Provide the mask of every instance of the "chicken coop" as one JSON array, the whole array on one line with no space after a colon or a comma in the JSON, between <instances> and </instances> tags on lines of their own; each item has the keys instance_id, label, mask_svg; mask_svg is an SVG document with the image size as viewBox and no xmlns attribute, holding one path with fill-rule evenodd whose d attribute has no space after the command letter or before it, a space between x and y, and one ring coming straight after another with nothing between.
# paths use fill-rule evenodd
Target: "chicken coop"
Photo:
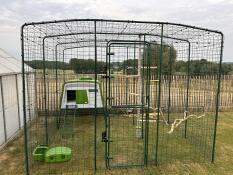
<instances>
[{"instance_id":1,"label":"chicken coop","mask_svg":"<svg viewBox=\"0 0 233 175\"><path fill-rule=\"evenodd\" d=\"M21 30L24 104L26 99L25 87L35 89L35 95L36 103L32 106L24 105L25 162L26 174L115 174L120 168L124 174L134 168L150 167L177 162L213 162L215 157L216 133L218 117L218 113L223 45L223 34L219 31L181 24L162 22L91 19L72 19L67 20L27 23L23 25ZM25 63L34 69L35 83L25 82L25 73L28 69L23 64ZM32 107L36 117L30 123L26 122L26 111L30 111ZM56 163L56 156L60 161L68 155L67 161ZM39 159L32 159L36 148ZM52 152L53 157L43 156ZM42 147L47 149L37 150ZM56 152L51 150L60 150ZM50 152L46 152L50 148Z\"/></svg>"}]
</instances>

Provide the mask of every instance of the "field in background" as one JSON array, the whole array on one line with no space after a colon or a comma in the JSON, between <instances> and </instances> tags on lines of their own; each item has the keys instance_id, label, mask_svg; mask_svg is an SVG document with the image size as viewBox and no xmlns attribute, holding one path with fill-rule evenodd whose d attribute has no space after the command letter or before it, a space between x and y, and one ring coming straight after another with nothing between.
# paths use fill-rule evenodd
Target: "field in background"
<instances>
[{"instance_id":1,"label":"field in background","mask_svg":"<svg viewBox=\"0 0 233 175\"><path fill-rule=\"evenodd\" d=\"M217 133L217 149L216 162L213 164L206 163L182 162L175 160L174 162L162 165L158 167L152 166L141 168L133 168L108 171L98 171L97 174L132 174L139 175L143 174L147 175L162 174L162 175L177 174L210 175L214 174L219 175L223 174L229 175L233 174L233 138L233 124L233 112L220 112L219 125ZM8 144L5 149L0 151L0 175L14 174L13 175L23 174L24 171L23 166L24 165L23 138L22 134ZM215 96L217 81L217 76L206 76L198 77L191 77L189 100L189 106L200 107L206 104L210 104L214 106L216 94ZM137 78L127 78L120 75L114 75L114 79L111 88L112 92L119 96L118 101L114 101L112 102L119 106L119 100L123 105L126 101L130 103L137 101L135 96L131 96L126 93L136 93L137 87ZM181 110L184 110L186 89L186 84L187 80L185 76L173 76L171 83L171 107L176 108L181 107ZM233 76L222 76L221 88L220 109L222 111L233 111ZM46 82L48 95L47 97L49 110L55 110L58 102L55 100L56 94L56 77L54 76L54 72L50 72L46 75L49 81ZM61 94L63 82L69 80L76 79L83 76L93 77L93 75L75 75L72 71L66 72L64 77L62 71L58 71L58 94ZM43 83L42 74L36 74L37 95L36 102L39 110L43 110L44 106L43 97ZM168 96L168 78L163 76L161 84L161 90L162 106L166 107ZM151 106L156 107L155 100L156 102L156 84L151 83ZM105 89L106 84L99 74L97 79L102 80L103 91ZM43 168L48 169L43 163L40 167L43 173ZM51 170L51 174L55 174L57 170ZM102 159L99 163L103 164ZM69 173L65 173L64 175L69 175ZM156 78L152 76L154 81ZM129 83L126 86L125 82ZM32 99L34 97L28 97ZM81 142L77 142L78 145ZM58 170L60 165L59 163Z\"/></svg>"},{"instance_id":2,"label":"field in background","mask_svg":"<svg viewBox=\"0 0 233 175\"><path fill-rule=\"evenodd\" d=\"M215 109L218 76L193 76L190 78L189 95L189 107L201 107L210 108L206 110L211 110L211 106ZM137 93L137 85L138 77L128 77L117 74L114 74L114 78L111 79L111 90L113 94L118 97L113 100L113 104L126 103L134 103L137 97L132 95ZM176 108L184 109L186 101L187 81L187 76L176 75L171 77L171 88L170 92L171 96L171 109L178 109ZM219 103L220 111L232 111L233 101L233 75L225 75L221 77L221 94ZM58 102L55 100L56 94L56 77L54 71L50 70L50 72L46 76L46 82L47 100L48 110L55 110ZM77 79L81 77L90 77L94 78L94 74L75 74L71 71L65 71L64 74L59 69L57 79L57 84L58 98L59 100L62 93L62 88L64 81ZM37 102L38 110L44 109L43 92L44 92L43 79L43 74L39 72L36 74L37 92ZM167 108L168 104L168 90L169 76L163 76L161 83L161 106ZM150 105L156 108L156 104L155 104L157 96L156 89L157 91L157 84L152 80L157 80L155 76L151 74L150 93ZM105 85L106 87L105 79L102 78L103 75L99 74L98 78L102 83L103 94L105 94Z\"/></svg>"},{"instance_id":3,"label":"field in background","mask_svg":"<svg viewBox=\"0 0 233 175\"><path fill-rule=\"evenodd\" d=\"M171 163L162 165L158 167L152 166L141 168L133 168L108 171L98 171L97 174L120 174L118 175L128 174L143 175L141 174L150 175L158 174L163 175L171 175L169 174L178 175L185 175L183 174L192 175L229 175L233 174L233 158L232 160L233 152L233 124L232 126L233 120L233 113L227 112L221 112L219 116L219 120L217 140L216 160L214 164L206 163L195 163L189 162L185 163L183 162L175 161ZM23 138L21 134L18 138L8 144L6 148L0 152L0 169L1 175L7 175L11 174L14 175L23 174L23 167L24 163L23 154L24 154L23 149ZM43 168L44 164L40 167ZM59 164L60 168L62 164ZM69 175L66 173L63 175Z\"/></svg>"}]
</instances>

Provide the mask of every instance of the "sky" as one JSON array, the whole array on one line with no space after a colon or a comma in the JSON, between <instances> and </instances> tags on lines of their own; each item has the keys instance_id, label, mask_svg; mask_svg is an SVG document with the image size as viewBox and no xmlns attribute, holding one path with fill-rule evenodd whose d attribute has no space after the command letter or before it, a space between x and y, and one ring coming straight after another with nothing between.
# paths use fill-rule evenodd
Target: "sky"
<instances>
[{"instance_id":1,"label":"sky","mask_svg":"<svg viewBox=\"0 0 233 175\"><path fill-rule=\"evenodd\" d=\"M0 48L3 48L13 56L20 59L20 26L26 22L34 22L50 20L81 18L119 19L128 20L162 21L167 22L180 23L197 26L210 29L222 31L224 34L224 45L223 62L233 62L233 0L0 0L0 9L1 13L0 18Z\"/></svg>"}]
</instances>

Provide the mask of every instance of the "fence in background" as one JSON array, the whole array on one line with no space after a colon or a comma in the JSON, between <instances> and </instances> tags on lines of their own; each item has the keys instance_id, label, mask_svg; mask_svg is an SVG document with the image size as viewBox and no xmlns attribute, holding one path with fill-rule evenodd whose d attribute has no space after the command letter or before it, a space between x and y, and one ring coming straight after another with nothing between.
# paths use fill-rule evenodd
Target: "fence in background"
<instances>
[{"instance_id":1,"label":"fence in background","mask_svg":"<svg viewBox=\"0 0 233 175\"><path fill-rule=\"evenodd\" d=\"M217 75L209 76L195 76L191 77L190 81L189 94L189 107L201 107L210 108L207 110L212 110L211 108L215 106L217 81ZM137 88L136 87L138 79L137 77L128 77L120 75L115 75L111 82L111 89L112 93L117 92L119 95L119 99L115 99L112 103L118 104L119 102L123 104L127 102L127 103L131 103L135 102ZM172 76L171 80L170 101L171 108L179 108L183 109L185 105L186 94L186 90L187 76L176 75L178 76ZM233 75L223 75L221 78L221 88L220 107L220 111L229 111L233 110ZM56 95L56 80L55 75L51 73L46 76L47 105L48 110L52 111L56 109L57 103L55 99ZM70 74L65 74L59 74L57 79L58 89L58 94L59 100L62 93L62 88L64 81L70 80L77 79L84 76L93 77L95 76L90 74L78 75L72 73ZM37 89L37 102L38 110L44 110L43 95L44 88L43 85L43 78L41 73L36 75ZM161 106L166 108L168 104L168 90L167 85L169 80L169 76L163 76L161 84ZM151 107L156 106L156 97L157 99L156 87L157 85L155 81L150 85L151 93ZM97 78L102 81L103 94L105 94L105 82L101 74ZM152 75L151 79L154 80L157 78Z\"/></svg>"}]
</instances>

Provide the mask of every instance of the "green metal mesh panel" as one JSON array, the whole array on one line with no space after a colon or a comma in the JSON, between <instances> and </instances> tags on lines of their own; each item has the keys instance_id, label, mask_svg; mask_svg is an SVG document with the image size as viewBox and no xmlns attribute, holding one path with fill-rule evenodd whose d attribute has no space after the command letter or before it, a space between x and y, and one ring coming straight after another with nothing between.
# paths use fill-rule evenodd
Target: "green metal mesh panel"
<instances>
[{"instance_id":1,"label":"green metal mesh panel","mask_svg":"<svg viewBox=\"0 0 233 175\"><path fill-rule=\"evenodd\" d=\"M25 126L26 174L98 174L118 173L121 167L130 168L137 166L149 166L153 169L155 165L164 164L176 161L185 162L214 161L214 153L217 121L223 41L221 32L180 24L156 22L100 20L74 20L32 23L25 24L22 28L22 54L23 62L33 67L35 74L35 81L25 80L25 76L29 69L25 66L23 71L24 83L24 103L26 99L26 88L35 91L35 97L29 100L35 100L35 106L24 106L26 124L26 112L32 113L32 109L36 108L35 112L37 117ZM63 85L66 81L78 79L82 77L89 77L101 83L104 106L101 110L97 108L97 97L95 92L88 98L94 102L95 110L73 108L61 109L60 101L62 97ZM72 149L72 157L70 161L60 164L48 164L32 160L33 151L39 144L45 144L49 147L65 146ZM172 129L175 120L188 118ZM87 86L93 89L93 82ZM128 169L121 172L127 173Z\"/></svg>"}]
</instances>

